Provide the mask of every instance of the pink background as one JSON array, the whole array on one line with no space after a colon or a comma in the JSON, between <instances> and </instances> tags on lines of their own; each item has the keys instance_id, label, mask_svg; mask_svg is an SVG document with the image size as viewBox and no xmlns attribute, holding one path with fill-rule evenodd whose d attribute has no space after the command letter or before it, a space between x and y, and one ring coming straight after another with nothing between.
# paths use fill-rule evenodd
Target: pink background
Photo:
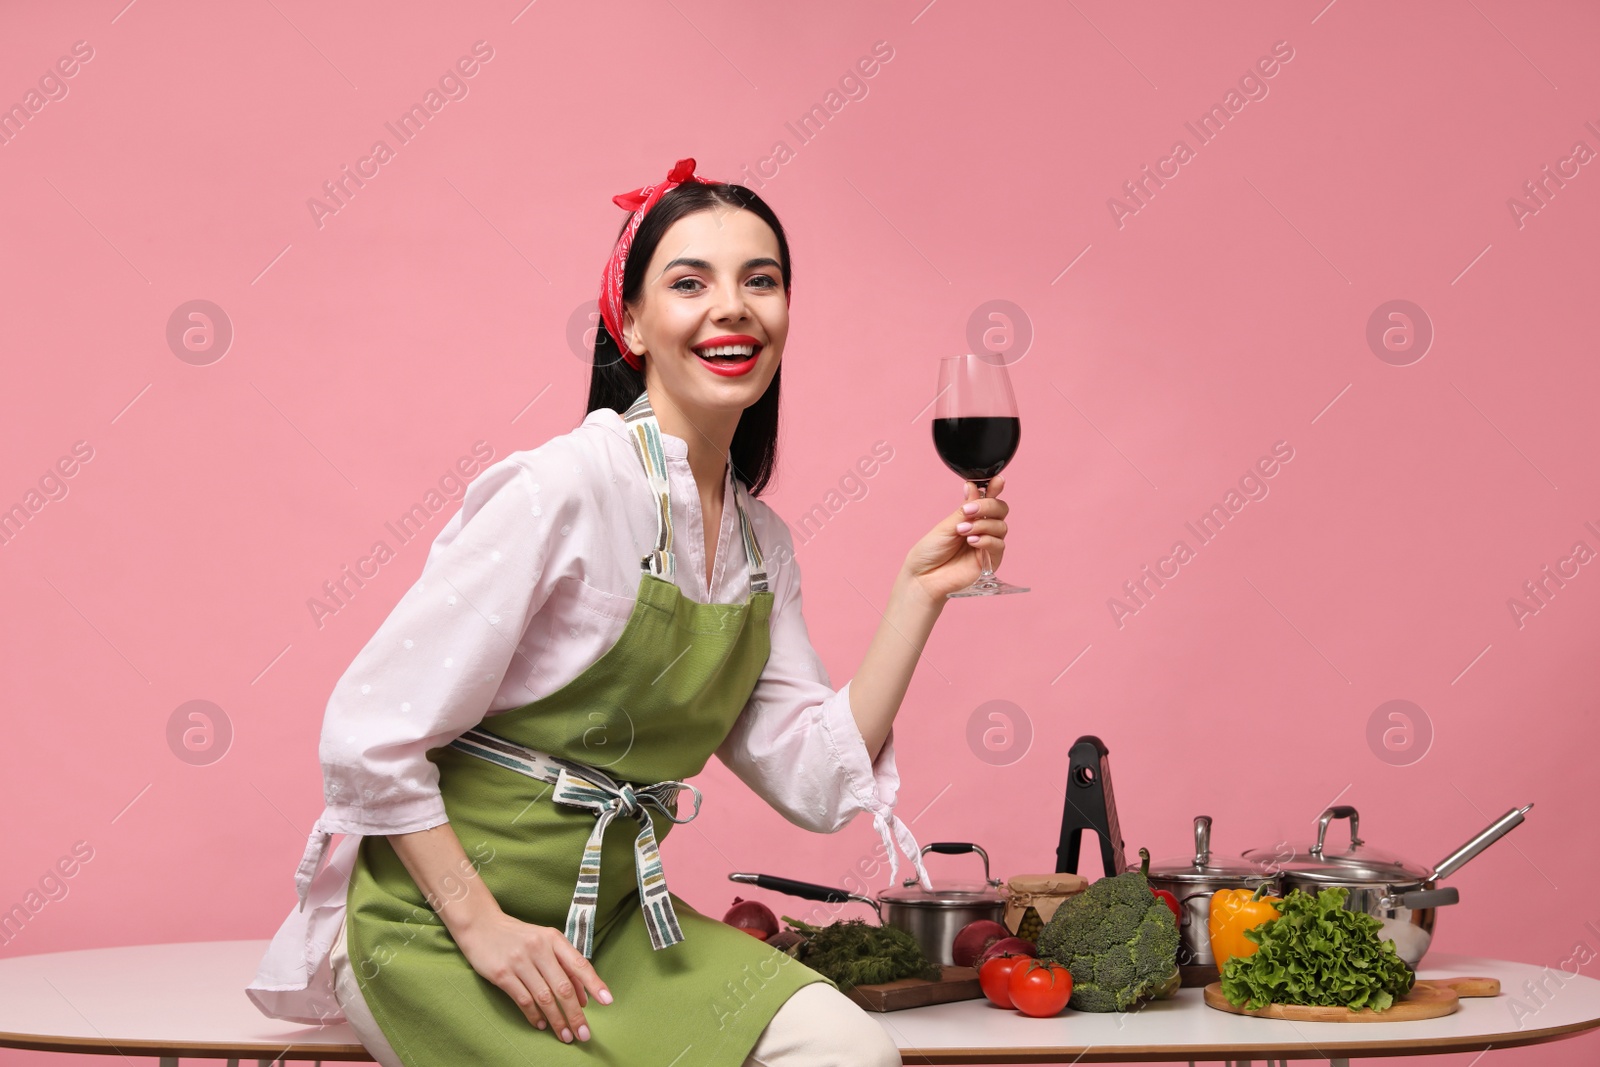
<instances>
[{"instance_id":1,"label":"pink background","mask_svg":"<svg viewBox=\"0 0 1600 1067\"><path fill-rule=\"evenodd\" d=\"M81 40L94 54L1 150L5 377L0 423L0 508L51 498L0 546L8 738L0 753L7 827L0 904L9 910L79 840L94 854L0 955L155 942L269 937L294 902L292 871L322 799L315 743L330 687L413 579L460 494L407 546L384 530L482 440L498 458L568 430L582 418L589 369L570 344L623 215L610 201L693 155L702 173L755 186L788 226L796 270L779 477L767 500L792 523L817 504L828 521L800 535L807 622L837 686L854 673L904 551L959 500L959 484L933 454L926 415L937 356L966 351L973 322L1009 354L1025 417L1004 575L1031 594L948 607L896 721L904 815L921 841L977 840L1000 876L1052 870L1068 745L1091 732L1109 745L1125 839L1166 859L1188 848L1193 815L1213 815L1219 852L1305 840L1329 802L1354 803L1367 841L1430 865L1509 808L1536 801L1527 823L1451 878L1463 902L1441 912L1434 948L1559 966L1580 942L1600 952L1593 772L1600 565L1561 564L1578 542L1600 551L1592 318L1600 181L1589 163L1519 223L1508 202L1583 143L1600 150L1599 13L1584 3L1057 4L626 4L137 4L7 5L0 17L0 105L20 101ZM844 884L878 843L866 818L829 837L791 828L714 760L698 780L706 805L664 848L675 891L716 916L740 893L800 916L811 903L728 883L734 869ZM409 144L384 129L480 40L494 53ZM1185 530L1281 440L1294 454L1203 548ZM191 699L217 704L233 733L196 766L177 757L168 722ZM168 319L196 298L216 303L234 330L230 348L177 358ZM398 555L319 628L306 602L382 537ZM1417 305L1435 334L1427 352L1369 345L1368 320L1392 299ZM321 226L306 205L382 137L396 154ZM1120 626L1107 602L1184 538L1196 554ZM1119 225L1108 203L1182 138L1194 156ZM1485 1064L1589 1064L1600 1037L1486 1055ZM1012 749L978 758L968 722L988 701L1008 701ZM1369 741L1369 721L1391 699L1415 703L1411 748ZM1545 565L1578 571L1521 625L1508 604ZM1243 105L1210 144L1185 128L1239 87ZM803 144L786 124L832 103L828 124ZM931 856L935 878L972 877L975 858ZM882 440L894 454L869 480L850 472ZM80 440L93 455L58 483L47 476ZM1277 46L1293 56L1256 82L1244 77ZM0 1052L0 1064L46 1063L42 1054ZM851 81L875 46L891 58ZM1081 870L1100 874L1092 838ZM993 299L1019 312L989 321Z\"/></svg>"}]
</instances>

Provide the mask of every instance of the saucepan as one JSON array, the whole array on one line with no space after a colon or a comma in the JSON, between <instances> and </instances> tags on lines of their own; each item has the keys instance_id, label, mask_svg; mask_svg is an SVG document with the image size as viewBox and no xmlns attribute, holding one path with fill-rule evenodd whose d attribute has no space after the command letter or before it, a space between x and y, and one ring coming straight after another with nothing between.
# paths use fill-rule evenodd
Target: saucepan
<instances>
[{"instance_id":1,"label":"saucepan","mask_svg":"<svg viewBox=\"0 0 1600 1067\"><path fill-rule=\"evenodd\" d=\"M771 875L736 872L729 875L730 880L810 900L841 903L855 900L873 908L880 925L890 924L913 934L931 962L953 966L952 947L956 934L970 922L982 919L1002 922L1007 900L998 879L990 879L987 853L976 844L965 842L936 842L921 847L921 856L931 852L946 854L978 853L984 863L983 882L932 881L932 891L922 889L914 876L905 879L902 887L885 890L874 897L831 887Z\"/></svg>"},{"instance_id":2,"label":"saucepan","mask_svg":"<svg viewBox=\"0 0 1600 1067\"><path fill-rule=\"evenodd\" d=\"M1436 882L1455 871L1522 821L1532 804L1508 812L1440 862L1431 871L1369 846L1358 836L1359 814L1352 805L1336 805L1320 814L1316 843L1307 848L1277 846L1246 851L1242 855L1264 872L1274 872L1284 894L1296 887L1313 894L1322 889L1342 886L1348 890L1345 909L1368 912L1384 922L1380 936L1394 939L1396 952L1408 965L1415 967L1430 945L1438 906L1458 903L1458 889L1436 887ZM1350 841L1348 848L1340 849L1327 839L1331 820L1349 819Z\"/></svg>"}]
</instances>

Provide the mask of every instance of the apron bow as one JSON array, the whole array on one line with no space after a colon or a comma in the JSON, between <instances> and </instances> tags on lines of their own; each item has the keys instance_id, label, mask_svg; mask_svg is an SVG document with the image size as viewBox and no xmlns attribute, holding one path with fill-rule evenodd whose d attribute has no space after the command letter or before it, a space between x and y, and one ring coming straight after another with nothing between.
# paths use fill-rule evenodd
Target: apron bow
<instances>
[{"instance_id":1,"label":"apron bow","mask_svg":"<svg viewBox=\"0 0 1600 1067\"><path fill-rule=\"evenodd\" d=\"M698 813L703 794L693 785L673 779L637 788L616 781L597 769L564 763L558 771L552 795L553 801L596 811L596 824L586 843L564 935L587 958L591 956L604 832L618 814L636 818L641 825L633 846L640 901L653 948L658 950L685 939L673 907L647 805L655 807L676 824L692 820ZM669 805L683 787L694 793L694 812L681 819L674 816Z\"/></svg>"},{"instance_id":2,"label":"apron bow","mask_svg":"<svg viewBox=\"0 0 1600 1067\"><path fill-rule=\"evenodd\" d=\"M670 898L648 807L655 807L674 823L688 822L698 815L703 795L698 788L681 780L667 780L643 786L617 781L601 769L524 746L475 727L456 738L449 747L553 785L552 801L595 811L597 822L586 842L565 929L565 937L587 958L591 958L604 833L613 819L620 815L636 818L642 824L633 846L640 901L653 949L660 949L685 939ZM694 811L682 819L675 816L671 808L679 791L686 788L694 794Z\"/></svg>"}]
</instances>

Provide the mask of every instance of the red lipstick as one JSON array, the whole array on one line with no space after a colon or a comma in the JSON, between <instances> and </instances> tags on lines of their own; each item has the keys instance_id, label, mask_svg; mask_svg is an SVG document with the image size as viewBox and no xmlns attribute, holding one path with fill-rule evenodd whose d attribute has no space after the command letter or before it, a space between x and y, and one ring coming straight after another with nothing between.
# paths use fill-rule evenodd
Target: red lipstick
<instances>
[{"instance_id":1,"label":"red lipstick","mask_svg":"<svg viewBox=\"0 0 1600 1067\"><path fill-rule=\"evenodd\" d=\"M692 346L702 365L712 372L722 376L741 376L753 369L764 345L749 335L721 335ZM750 355L741 359L725 357L708 357L702 354L707 349L735 346L751 348Z\"/></svg>"}]
</instances>

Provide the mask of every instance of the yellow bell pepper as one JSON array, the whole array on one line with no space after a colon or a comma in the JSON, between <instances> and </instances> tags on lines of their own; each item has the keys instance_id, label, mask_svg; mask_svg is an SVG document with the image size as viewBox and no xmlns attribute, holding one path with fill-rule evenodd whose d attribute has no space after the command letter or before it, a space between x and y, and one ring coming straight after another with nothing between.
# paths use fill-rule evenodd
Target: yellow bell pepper
<instances>
[{"instance_id":1,"label":"yellow bell pepper","mask_svg":"<svg viewBox=\"0 0 1600 1067\"><path fill-rule=\"evenodd\" d=\"M1220 975L1229 958L1254 954L1260 946L1244 937L1244 931L1279 917L1280 913L1275 905L1282 902L1282 898L1262 895L1270 883L1264 883L1253 891L1246 889L1228 889L1215 891L1211 899L1208 922L1209 944Z\"/></svg>"}]
</instances>

